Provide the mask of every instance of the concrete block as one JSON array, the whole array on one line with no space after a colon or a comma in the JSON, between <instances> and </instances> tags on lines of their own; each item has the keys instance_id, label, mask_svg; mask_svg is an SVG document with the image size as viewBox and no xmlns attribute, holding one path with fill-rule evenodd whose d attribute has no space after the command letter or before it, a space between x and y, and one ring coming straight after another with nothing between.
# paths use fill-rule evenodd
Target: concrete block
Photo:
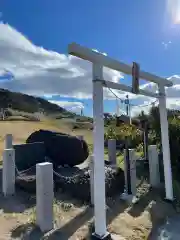
<instances>
[{"instance_id":1,"label":"concrete block","mask_svg":"<svg viewBox=\"0 0 180 240\"><path fill-rule=\"evenodd\" d=\"M150 145L148 148L149 165L149 169L150 183L151 186L157 188L160 186L160 177L159 164L158 153L156 145Z\"/></svg>"},{"instance_id":2,"label":"concrete block","mask_svg":"<svg viewBox=\"0 0 180 240\"><path fill-rule=\"evenodd\" d=\"M12 149L13 147L13 138L12 134L6 134L5 139L5 149Z\"/></svg>"},{"instance_id":3,"label":"concrete block","mask_svg":"<svg viewBox=\"0 0 180 240\"><path fill-rule=\"evenodd\" d=\"M2 187L4 196L11 195L13 195L15 192L15 150L13 149L5 149L3 152L3 168L2 181L3 185Z\"/></svg>"},{"instance_id":4,"label":"concrete block","mask_svg":"<svg viewBox=\"0 0 180 240\"><path fill-rule=\"evenodd\" d=\"M109 160L111 164L111 165L115 166L117 165L116 158L116 140L114 139L109 139L108 142L108 154Z\"/></svg>"},{"instance_id":5,"label":"concrete block","mask_svg":"<svg viewBox=\"0 0 180 240\"><path fill-rule=\"evenodd\" d=\"M53 200L54 196L53 187L53 167L52 163L46 162L44 163L40 163L36 165L36 216L37 224L40 228L42 232L46 232L52 230L53 228Z\"/></svg>"}]
</instances>

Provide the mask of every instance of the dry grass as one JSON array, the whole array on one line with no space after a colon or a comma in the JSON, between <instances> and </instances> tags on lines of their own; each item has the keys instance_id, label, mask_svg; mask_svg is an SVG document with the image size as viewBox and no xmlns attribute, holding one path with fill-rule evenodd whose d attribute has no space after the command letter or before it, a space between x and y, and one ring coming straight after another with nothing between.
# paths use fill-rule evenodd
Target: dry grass
<instances>
[{"instance_id":1,"label":"dry grass","mask_svg":"<svg viewBox=\"0 0 180 240\"><path fill-rule=\"evenodd\" d=\"M21 143L25 142L28 136L34 131L41 129L56 131L67 133L74 135L83 135L85 139L86 140L91 143L92 143L92 131L84 129L83 130L79 129L73 131L71 127L67 124L60 120L47 120L42 122L24 121L21 119L16 119L16 121L0 121L0 153L1 155L3 148L4 150L4 141L5 135L11 133L13 136L14 143Z\"/></svg>"},{"instance_id":2,"label":"dry grass","mask_svg":"<svg viewBox=\"0 0 180 240\"><path fill-rule=\"evenodd\" d=\"M13 136L13 142L16 144L24 143L29 135L33 132L37 130L42 129L48 130L57 131L70 134L74 136L82 135L88 144L89 145L90 153L92 153L93 145L93 131L88 128L89 127L81 129L81 125L80 124L78 129L73 129L73 123L69 123L61 119L59 120L49 119L45 119L47 120L38 122L34 121L25 121L18 117L13 117L13 121L0 121L0 155L2 155L2 152L4 148L4 139L6 134L11 133ZM118 153L117 154L117 161L119 165L119 166L123 168L123 156ZM108 160L108 152L106 148L105 150L104 159Z\"/></svg>"}]
</instances>

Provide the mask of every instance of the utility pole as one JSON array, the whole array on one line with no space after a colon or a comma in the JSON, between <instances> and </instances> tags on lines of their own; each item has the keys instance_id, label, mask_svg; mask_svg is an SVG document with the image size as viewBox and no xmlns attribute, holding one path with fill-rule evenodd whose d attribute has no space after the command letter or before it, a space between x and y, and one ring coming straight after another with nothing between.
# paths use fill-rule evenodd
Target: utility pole
<instances>
[{"instance_id":1,"label":"utility pole","mask_svg":"<svg viewBox=\"0 0 180 240\"><path fill-rule=\"evenodd\" d=\"M83 116L83 108L81 108L81 112L80 115Z\"/></svg>"},{"instance_id":2,"label":"utility pole","mask_svg":"<svg viewBox=\"0 0 180 240\"><path fill-rule=\"evenodd\" d=\"M119 109L119 103L117 97L116 100L116 110L117 118L120 114Z\"/></svg>"},{"instance_id":3,"label":"utility pole","mask_svg":"<svg viewBox=\"0 0 180 240\"><path fill-rule=\"evenodd\" d=\"M129 119L129 123L131 126L131 121L130 108L129 97L130 96L126 95L125 103L126 107L126 115L127 115Z\"/></svg>"},{"instance_id":4,"label":"utility pole","mask_svg":"<svg viewBox=\"0 0 180 240\"><path fill-rule=\"evenodd\" d=\"M128 136L125 136L125 143L126 159L125 158L127 169L126 168L127 173L127 194L131 195L132 194L131 189L131 176L130 163L129 148L129 140ZM129 98L127 94L126 96L125 102L126 108L126 114L128 118L129 116Z\"/></svg>"},{"instance_id":5,"label":"utility pole","mask_svg":"<svg viewBox=\"0 0 180 240\"><path fill-rule=\"evenodd\" d=\"M126 95L125 103L126 107L126 115L129 116L129 97L130 96Z\"/></svg>"}]
</instances>

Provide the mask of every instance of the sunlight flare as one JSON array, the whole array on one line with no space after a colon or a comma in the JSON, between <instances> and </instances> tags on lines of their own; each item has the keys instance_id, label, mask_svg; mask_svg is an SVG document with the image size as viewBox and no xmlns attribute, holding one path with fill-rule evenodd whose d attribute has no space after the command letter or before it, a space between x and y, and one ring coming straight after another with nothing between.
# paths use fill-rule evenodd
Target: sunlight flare
<instances>
[{"instance_id":1,"label":"sunlight flare","mask_svg":"<svg viewBox=\"0 0 180 240\"><path fill-rule=\"evenodd\" d=\"M172 24L180 24L180 0L167 0L167 9L169 14L170 14L172 22L174 23Z\"/></svg>"}]
</instances>

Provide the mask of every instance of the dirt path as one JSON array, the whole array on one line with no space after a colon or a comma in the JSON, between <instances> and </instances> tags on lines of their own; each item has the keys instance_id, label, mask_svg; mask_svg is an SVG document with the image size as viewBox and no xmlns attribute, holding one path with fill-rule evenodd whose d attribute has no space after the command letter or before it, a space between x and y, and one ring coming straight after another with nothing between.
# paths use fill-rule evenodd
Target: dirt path
<instances>
[{"instance_id":1,"label":"dirt path","mask_svg":"<svg viewBox=\"0 0 180 240\"><path fill-rule=\"evenodd\" d=\"M45 239L49 240L60 239L66 240L68 239L72 240L79 239L88 239L88 231L92 228L93 210L91 207L81 204L61 193L56 195L56 200L54 204L54 215L55 219L54 230L44 236L34 225L35 221L35 211L34 209L35 199L30 197L27 193L18 192L16 197L5 199L1 196L0 199L0 240L13 239L23 239L36 240ZM126 239L130 240L147 239L151 239L150 233L156 229L167 217L175 215L175 211L171 205L166 203L161 200L157 193L153 192L144 192L139 203L129 206L118 198L115 200L109 199L107 202L107 222L109 231L118 235L122 235Z\"/></svg>"}]
</instances>

